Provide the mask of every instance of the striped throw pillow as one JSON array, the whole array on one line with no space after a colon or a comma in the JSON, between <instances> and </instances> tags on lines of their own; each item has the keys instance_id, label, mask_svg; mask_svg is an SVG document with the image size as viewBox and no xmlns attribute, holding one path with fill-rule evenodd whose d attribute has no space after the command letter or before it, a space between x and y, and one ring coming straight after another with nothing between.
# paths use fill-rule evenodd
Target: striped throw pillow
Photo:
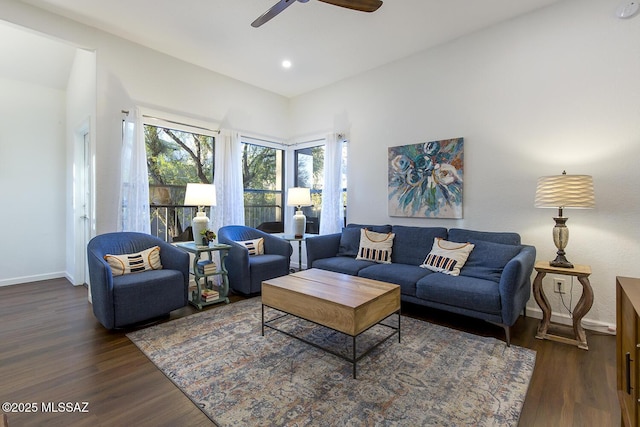
<instances>
[{"instance_id":1,"label":"striped throw pillow","mask_svg":"<svg viewBox=\"0 0 640 427\"><path fill-rule=\"evenodd\" d=\"M260 255L264 254L264 238L260 238L251 240L243 241L236 242L243 245L248 249L250 256L255 255Z\"/></svg>"},{"instance_id":2,"label":"striped throw pillow","mask_svg":"<svg viewBox=\"0 0 640 427\"><path fill-rule=\"evenodd\" d=\"M431 251L427 256L423 263L420 267L453 276L458 276L461 269L464 265L474 247L472 243L460 243L447 241L441 238L435 238Z\"/></svg>"},{"instance_id":3,"label":"striped throw pillow","mask_svg":"<svg viewBox=\"0 0 640 427\"><path fill-rule=\"evenodd\" d=\"M162 266L160 258L160 246L155 246L138 253L117 255L106 254L104 258L110 266L112 271L112 276L118 276L133 273L162 269Z\"/></svg>"},{"instance_id":4,"label":"striped throw pillow","mask_svg":"<svg viewBox=\"0 0 640 427\"><path fill-rule=\"evenodd\" d=\"M361 234L359 247L356 259L372 261L379 263L390 264L394 237L395 237L395 233L377 233L363 228L360 232Z\"/></svg>"}]
</instances>

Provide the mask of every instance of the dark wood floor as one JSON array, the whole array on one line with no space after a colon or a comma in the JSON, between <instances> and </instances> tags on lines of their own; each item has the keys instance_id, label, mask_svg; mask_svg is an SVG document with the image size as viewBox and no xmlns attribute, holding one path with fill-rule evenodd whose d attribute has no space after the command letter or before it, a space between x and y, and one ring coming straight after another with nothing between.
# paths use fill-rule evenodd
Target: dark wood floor
<instances>
[{"instance_id":1,"label":"dark wood floor","mask_svg":"<svg viewBox=\"0 0 640 427\"><path fill-rule=\"evenodd\" d=\"M85 288L72 286L65 280L61 279L0 288L0 402L34 403L38 413L8 413L9 426L119 426L126 425L149 426L211 426L209 419L164 376L125 336L126 331L108 332L93 317ZM536 366L521 417L520 426L619 426L620 415L615 390L615 337L588 332L589 352L572 346L533 338L539 320L521 317L513 332L513 344L537 350ZM474 333L503 338L503 330L487 323L439 312L425 315L424 309L414 306L403 306L403 313ZM88 413L41 413L42 402L88 402ZM172 313L171 320L196 312L193 308L187 307Z\"/></svg>"}]
</instances>

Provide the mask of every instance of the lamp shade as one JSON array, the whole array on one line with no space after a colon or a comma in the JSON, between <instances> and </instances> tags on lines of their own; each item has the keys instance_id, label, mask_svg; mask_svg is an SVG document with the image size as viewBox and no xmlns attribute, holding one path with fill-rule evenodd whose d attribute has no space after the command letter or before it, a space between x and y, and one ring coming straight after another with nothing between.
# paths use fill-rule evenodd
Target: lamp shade
<instances>
[{"instance_id":1,"label":"lamp shade","mask_svg":"<svg viewBox=\"0 0 640 427\"><path fill-rule=\"evenodd\" d=\"M288 189L287 196L287 206L310 206L311 204L310 188L294 187Z\"/></svg>"},{"instance_id":2,"label":"lamp shade","mask_svg":"<svg viewBox=\"0 0 640 427\"><path fill-rule=\"evenodd\" d=\"M215 187L213 184L187 183L184 205L187 206L216 206L216 196Z\"/></svg>"},{"instance_id":3,"label":"lamp shade","mask_svg":"<svg viewBox=\"0 0 640 427\"><path fill-rule=\"evenodd\" d=\"M562 175L546 176L538 178L535 200L535 208L593 208L595 205L593 182L592 177L588 175L568 175L564 171Z\"/></svg>"}]
</instances>

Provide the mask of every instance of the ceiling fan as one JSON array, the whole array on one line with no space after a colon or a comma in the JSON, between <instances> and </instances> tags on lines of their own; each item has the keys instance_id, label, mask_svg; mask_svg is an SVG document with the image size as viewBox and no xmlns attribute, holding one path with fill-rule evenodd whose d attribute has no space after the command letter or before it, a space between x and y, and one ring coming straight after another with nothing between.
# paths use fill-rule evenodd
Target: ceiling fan
<instances>
[{"instance_id":1,"label":"ceiling fan","mask_svg":"<svg viewBox=\"0 0 640 427\"><path fill-rule=\"evenodd\" d=\"M380 0L318 0L322 2L358 11L369 12L374 12L384 3ZM257 28L270 20L292 4L297 1L303 3L310 1L308 0L281 0L255 20L250 26Z\"/></svg>"}]
</instances>

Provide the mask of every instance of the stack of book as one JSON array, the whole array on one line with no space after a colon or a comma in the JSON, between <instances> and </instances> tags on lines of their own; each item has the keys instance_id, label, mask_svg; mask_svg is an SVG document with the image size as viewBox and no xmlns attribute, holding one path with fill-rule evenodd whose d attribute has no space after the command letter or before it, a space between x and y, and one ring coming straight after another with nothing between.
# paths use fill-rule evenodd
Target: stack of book
<instances>
[{"instance_id":1,"label":"stack of book","mask_svg":"<svg viewBox=\"0 0 640 427\"><path fill-rule=\"evenodd\" d=\"M216 273L217 269L217 265L213 262L211 262L209 263L204 265L203 269L204 275Z\"/></svg>"},{"instance_id":2,"label":"stack of book","mask_svg":"<svg viewBox=\"0 0 640 427\"><path fill-rule=\"evenodd\" d=\"M200 273L204 275L213 274L217 272L217 266L215 262L209 261L199 261L198 263L198 267L199 273Z\"/></svg>"},{"instance_id":3,"label":"stack of book","mask_svg":"<svg viewBox=\"0 0 640 427\"><path fill-rule=\"evenodd\" d=\"M201 299L202 297L203 302L208 302L219 299L219 292L215 290L209 289L204 289L201 294Z\"/></svg>"}]
</instances>

